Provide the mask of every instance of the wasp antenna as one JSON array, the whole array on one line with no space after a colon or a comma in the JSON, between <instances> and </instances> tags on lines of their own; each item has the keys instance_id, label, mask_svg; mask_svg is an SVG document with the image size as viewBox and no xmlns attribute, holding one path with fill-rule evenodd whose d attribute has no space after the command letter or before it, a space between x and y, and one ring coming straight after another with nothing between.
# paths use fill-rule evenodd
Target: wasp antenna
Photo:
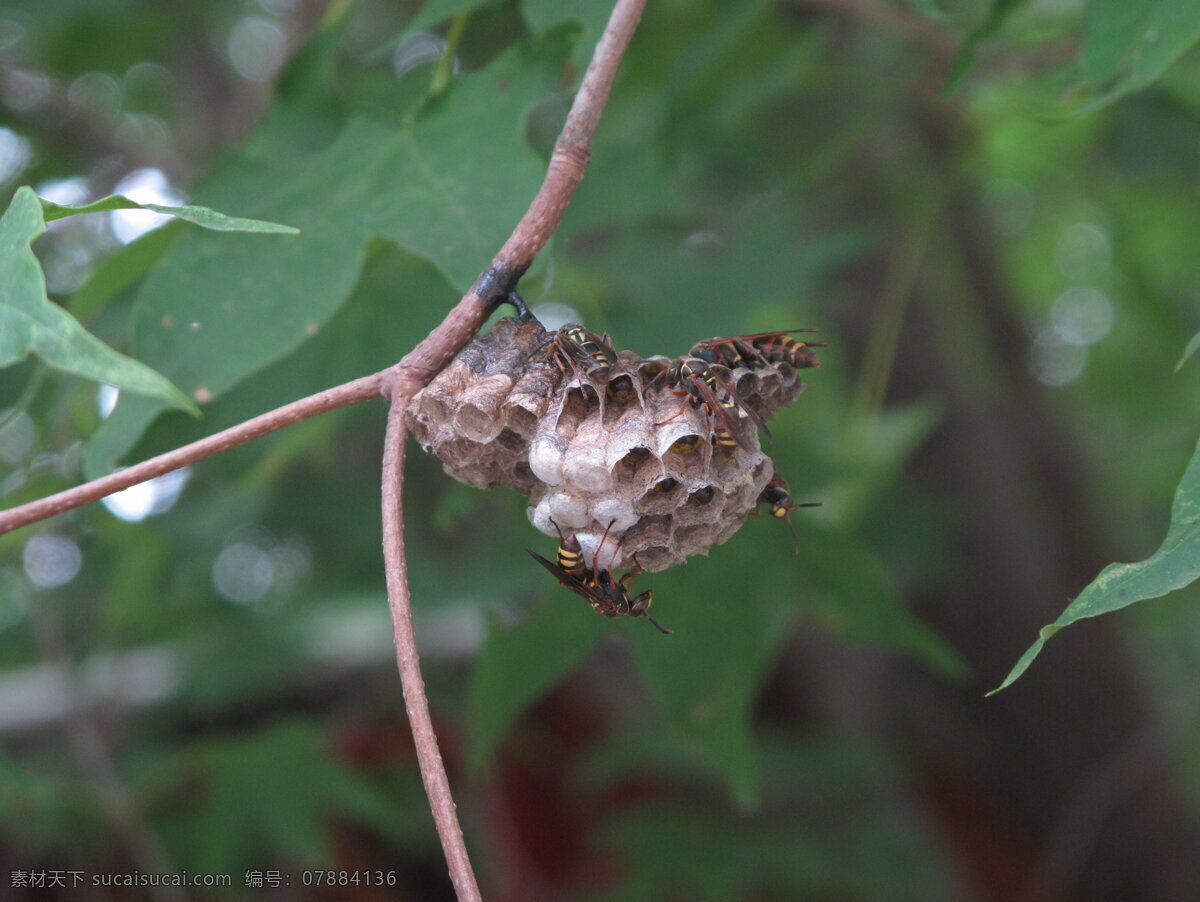
<instances>
[{"instance_id":1,"label":"wasp antenna","mask_svg":"<svg viewBox=\"0 0 1200 902\"><path fill-rule=\"evenodd\" d=\"M794 548L794 553L798 555L800 547L798 536L789 513L787 520L793 540Z\"/></svg>"},{"instance_id":2,"label":"wasp antenna","mask_svg":"<svg viewBox=\"0 0 1200 902\"><path fill-rule=\"evenodd\" d=\"M549 519L550 523L554 526L559 537L560 544L564 543L566 539L561 529L555 520L551 516Z\"/></svg>"},{"instance_id":3,"label":"wasp antenna","mask_svg":"<svg viewBox=\"0 0 1200 902\"><path fill-rule=\"evenodd\" d=\"M664 627L652 618L646 615L646 618L657 630L666 635L673 634L673 630Z\"/></svg>"}]
</instances>

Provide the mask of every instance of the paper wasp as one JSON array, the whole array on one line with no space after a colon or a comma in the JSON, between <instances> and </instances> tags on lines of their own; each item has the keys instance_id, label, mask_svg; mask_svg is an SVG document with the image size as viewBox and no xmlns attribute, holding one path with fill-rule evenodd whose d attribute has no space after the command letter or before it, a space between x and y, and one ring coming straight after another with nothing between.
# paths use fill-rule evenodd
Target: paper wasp
<instances>
[{"instance_id":1,"label":"paper wasp","mask_svg":"<svg viewBox=\"0 0 1200 902\"><path fill-rule=\"evenodd\" d=\"M800 546L790 515L791 510L803 507L814 507L821 506L821 502L799 503L793 503L790 489L786 481L779 475L777 470L773 470L771 478L758 497L756 504L769 504L768 514L774 518L787 520L797 552ZM751 514L757 515L757 510Z\"/></svg>"},{"instance_id":2,"label":"paper wasp","mask_svg":"<svg viewBox=\"0 0 1200 902\"><path fill-rule=\"evenodd\" d=\"M596 551L590 573L584 561L582 547L574 532L565 538L557 523L550 519L559 535L560 542L554 564L531 550L526 549L534 559L556 577L561 584L588 600L594 610L607 617L631 616L645 618L662 633L669 635L672 631L661 626L647 613L652 601L652 590L647 590L634 598L630 598L629 587L632 579L644 572L634 555L634 567L617 581L611 569L599 567L599 556L614 521L609 524Z\"/></svg>"},{"instance_id":3,"label":"paper wasp","mask_svg":"<svg viewBox=\"0 0 1200 902\"><path fill-rule=\"evenodd\" d=\"M578 324L571 323L563 326L546 342L544 359L553 359L565 377L569 370L577 374L582 370L586 377L604 386L609 381L613 369L618 363L616 354L607 335L598 336Z\"/></svg>"},{"instance_id":4,"label":"paper wasp","mask_svg":"<svg viewBox=\"0 0 1200 902\"><path fill-rule=\"evenodd\" d=\"M570 323L561 327L547 343L545 358L554 360L565 377L569 367L577 376L581 372L596 386L602 386L608 397L622 405L640 396L637 384L630 374L626 373L608 334L596 335L578 324Z\"/></svg>"},{"instance_id":5,"label":"paper wasp","mask_svg":"<svg viewBox=\"0 0 1200 902\"><path fill-rule=\"evenodd\" d=\"M656 380L662 379L669 387L683 387L683 392L676 392L687 396L683 406L675 415L655 425L662 425L678 417L689 403L695 408L704 407L715 446L730 450L739 445L747 450L753 450L753 445L741 434L737 408L742 409L769 438L770 433L763 419L739 398L734 388L716 375L704 360L691 357L677 359ZM725 400L719 400L719 392L724 392Z\"/></svg>"},{"instance_id":6,"label":"paper wasp","mask_svg":"<svg viewBox=\"0 0 1200 902\"><path fill-rule=\"evenodd\" d=\"M732 369L739 366L753 369L785 362L797 369L816 367L820 364L811 348L826 347L826 343L802 342L789 337L789 333L815 331L807 329L797 329L746 335L727 338L713 338L696 343L688 353L709 363L719 363Z\"/></svg>"}]
</instances>

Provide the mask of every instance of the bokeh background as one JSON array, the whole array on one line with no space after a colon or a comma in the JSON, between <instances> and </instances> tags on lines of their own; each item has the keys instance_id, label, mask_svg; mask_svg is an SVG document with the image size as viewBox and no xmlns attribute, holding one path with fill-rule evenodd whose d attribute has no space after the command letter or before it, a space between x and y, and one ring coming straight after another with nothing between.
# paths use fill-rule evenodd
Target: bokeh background
<instances>
[{"instance_id":1,"label":"bokeh background","mask_svg":"<svg viewBox=\"0 0 1200 902\"><path fill-rule=\"evenodd\" d=\"M1186 0L743 0L653 1L616 84L584 183L554 242L521 287L534 305L559 304L624 349L675 356L705 337L814 326L828 344L802 398L773 421L772 453L797 498L824 506L795 512L798 553L784 524L755 517L727 544L675 571L643 577L669 638L636 621L606 621L548 579L524 552L554 547L528 525L520 495L467 489L414 449L404 493L414 600L433 711L477 870L488 900L1180 900L1200 898L1199 598L1195 588L1065 629L1013 687L986 699L1037 635L1107 563L1148 557L1166 534L1172 496L1196 444L1200 389L1196 361L1174 368L1200 321L1200 55L1200 17ZM608 7L599 0L356 2L314 0L10 0L0 12L0 195L26 184L60 204L116 193L297 225L299 238L211 233L129 212L67 218L36 244L51 295L106 341L158 369L204 405L202 420L26 361L0 372L0 496L7 508L394 362L435 324L495 252L528 203ZM0 877L6 898L449 899L451 893L414 762L392 652L380 557L379 482L383 403L338 410L101 503L0 538ZM93 887L93 876L138 872L230 874L227 889ZM22 891L15 872L78 871L83 888ZM356 885L310 886L320 868L360 875Z\"/></svg>"}]
</instances>

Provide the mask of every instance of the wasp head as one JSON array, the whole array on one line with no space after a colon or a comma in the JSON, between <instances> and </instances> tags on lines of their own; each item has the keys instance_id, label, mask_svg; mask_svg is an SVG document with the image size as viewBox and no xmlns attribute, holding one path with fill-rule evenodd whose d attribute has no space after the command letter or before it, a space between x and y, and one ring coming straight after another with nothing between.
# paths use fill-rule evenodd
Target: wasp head
<instances>
[{"instance_id":1,"label":"wasp head","mask_svg":"<svg viewBox=\"0 0 1200 902\"><path fill-rule=\"evenodd\" d=\"M646 615L652 603L653 590L646 590L630 601L629 606L630 615L635 616L642 616Z\"/></svg>"}]
</instances>

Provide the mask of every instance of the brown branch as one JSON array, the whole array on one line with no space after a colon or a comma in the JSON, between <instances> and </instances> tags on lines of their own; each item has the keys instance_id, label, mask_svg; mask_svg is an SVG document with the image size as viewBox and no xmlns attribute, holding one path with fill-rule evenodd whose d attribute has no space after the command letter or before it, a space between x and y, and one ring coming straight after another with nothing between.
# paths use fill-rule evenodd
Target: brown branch
<instances>
[{"instance_id":1,"label":"brown branch","mask_svg":"<svg viewBox=\"0 0 1200 902\"><path fill-rule=\"evenodd\" d=\"M377 397L388 371L385 370L292 402L213 435L87 483L5 511L0 511L0 535L95 501L132 486L249 442L278 429L331 410Z\"/></svg>"},{"instance_id":2,"label":"brown branch","mask_svg":"<svg viewBox=\"0 0 1200 902\"><path fill-rule=\"evenodd\" d=\"M403 538L402 475L407 432L402 418L413 395L476 333L495 304L505 299L552 235L583 176L590 154L591 141L621 60L641 16L646 0L618 0L554 148L544 182L511 236L481 276L440 325L397 365L384 388L391 399L384 450L382 485L383 551L398 667L422 777L456 894L460 902L475 902L481 898L457 816L456 809L430 717L413 627Z\"/></svg>"}]
</instances>

